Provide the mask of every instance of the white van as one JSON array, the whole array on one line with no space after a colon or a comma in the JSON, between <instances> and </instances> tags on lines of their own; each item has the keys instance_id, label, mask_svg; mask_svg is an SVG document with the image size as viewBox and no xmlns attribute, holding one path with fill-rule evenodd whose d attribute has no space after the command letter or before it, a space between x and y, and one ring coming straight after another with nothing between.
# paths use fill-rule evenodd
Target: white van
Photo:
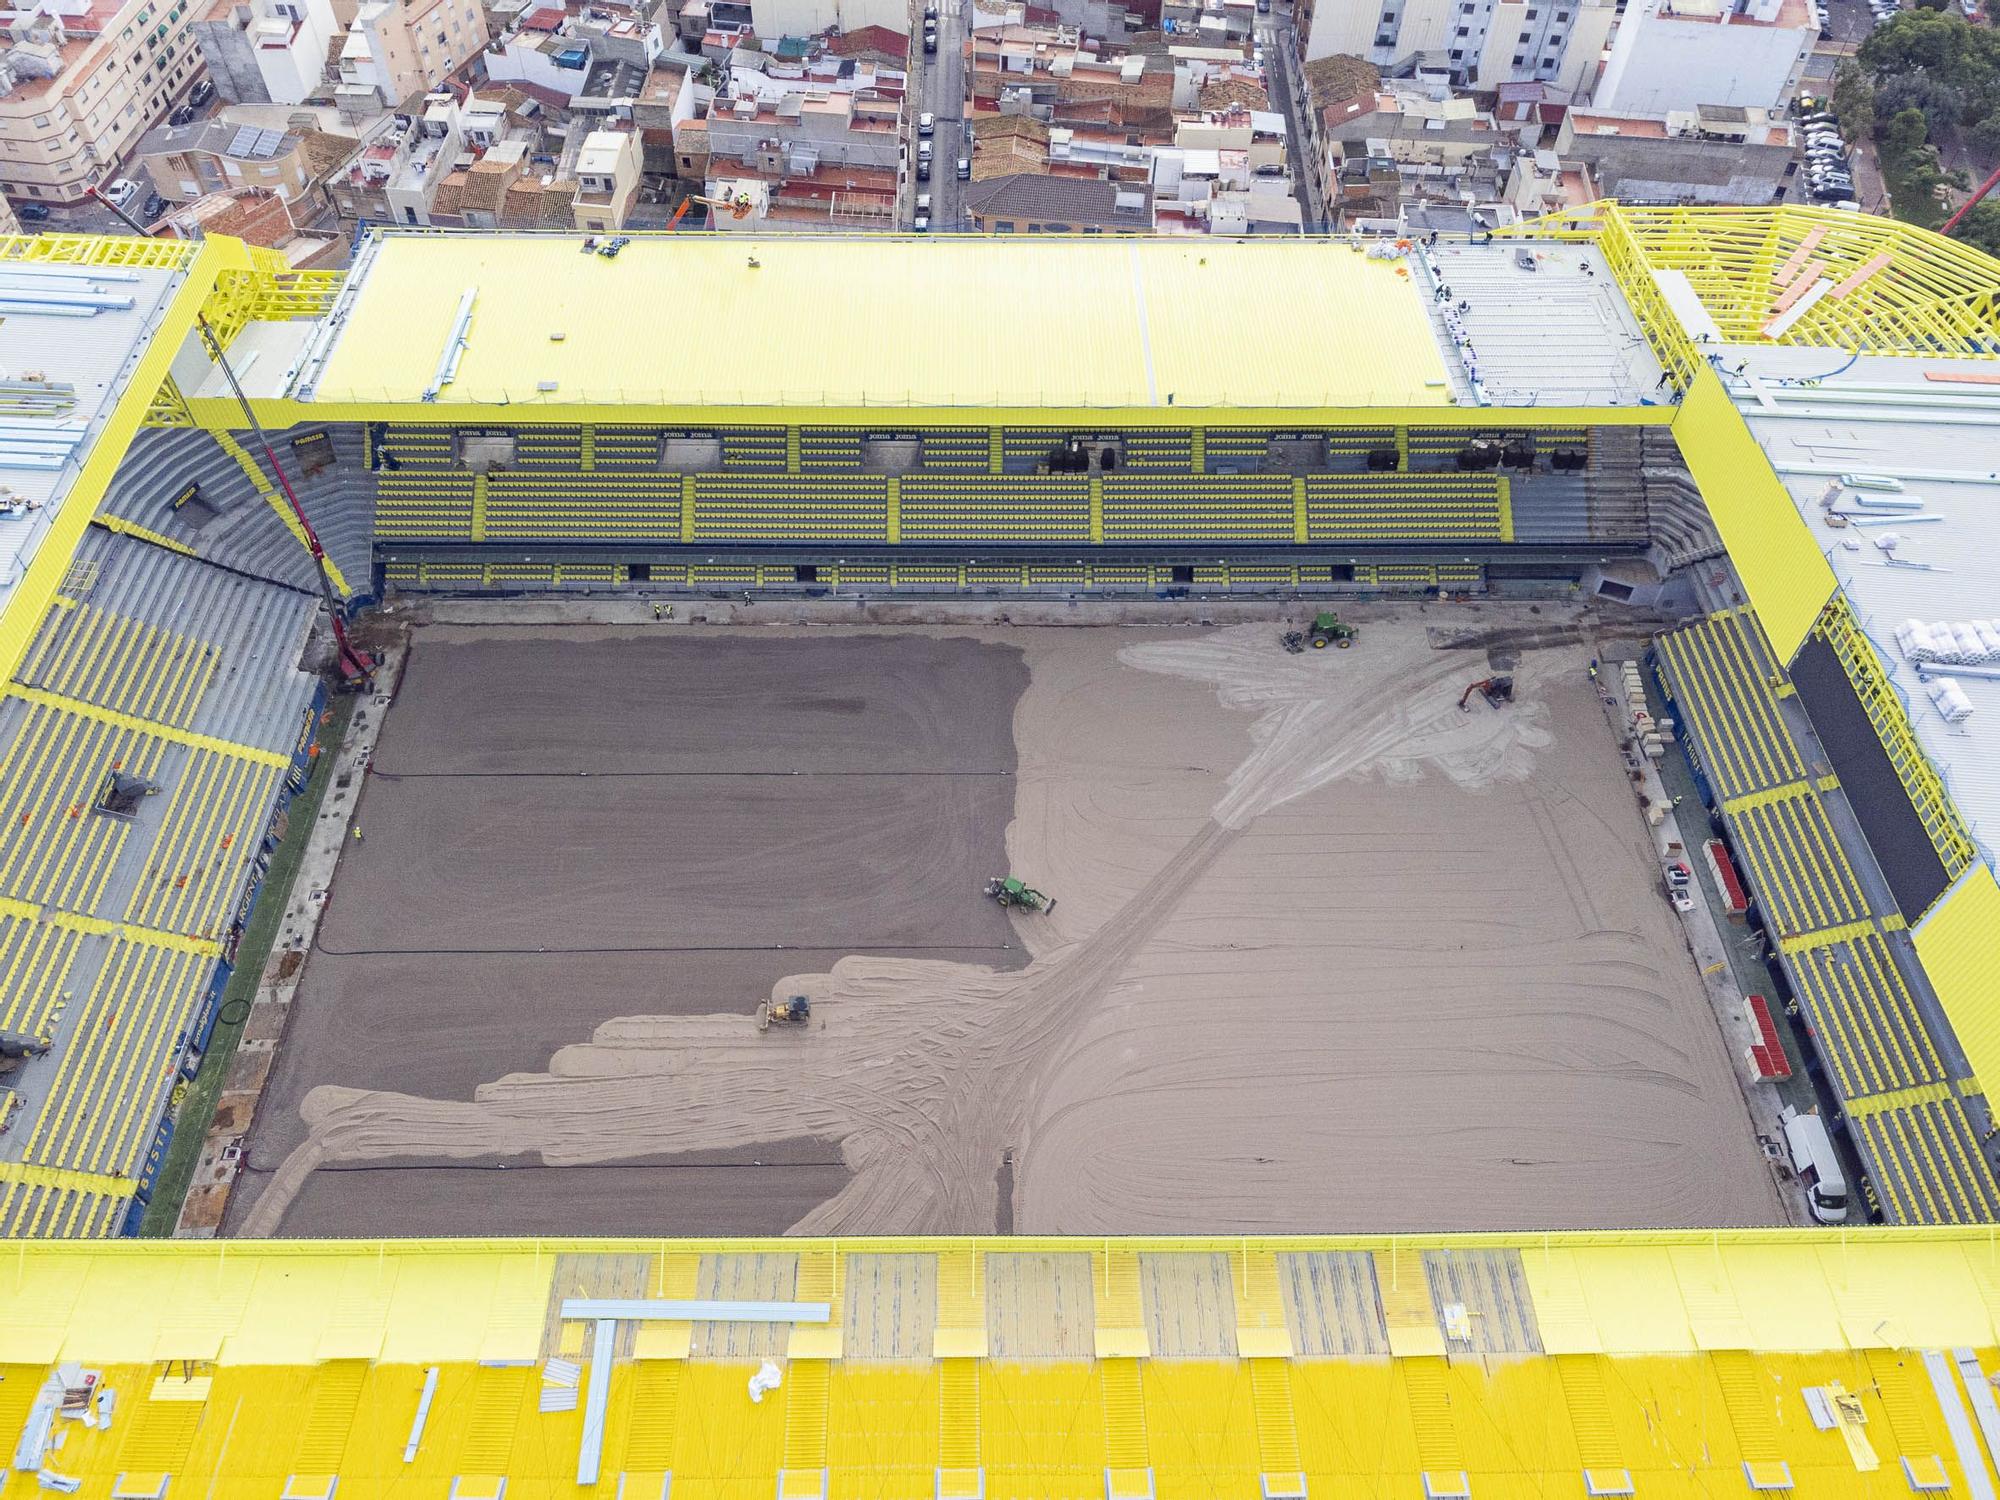
<instances>
[{"instance_id":1,"label":"white van","mask_svg":"<svg viewBox=\"0 0 2000 1500\"><path fill-rule=\"evenodd\" d=\"M1825 1225L1844 1222L1848 1215L1847 1189L1841 1167L1822 1119L1818 1114L1801 1114L1788 1106L1781 1117L1791 1165L1807 1192L1809 1206L1816 1220Z\"/></svg>"}]
</instances>

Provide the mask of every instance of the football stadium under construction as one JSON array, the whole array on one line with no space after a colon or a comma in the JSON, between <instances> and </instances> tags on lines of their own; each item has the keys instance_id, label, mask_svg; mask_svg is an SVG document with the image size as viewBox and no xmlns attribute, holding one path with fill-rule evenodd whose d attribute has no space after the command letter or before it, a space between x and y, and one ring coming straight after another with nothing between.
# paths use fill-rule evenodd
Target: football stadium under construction
<instances>
[{"instance_id":1,"label":"football stadium under construction","mask_svg":"<svg viewBox=\"0 0 2000 1500\"><path fill-rule=\"evenodd\" d=\"M2000 1476L2000 1062L2000 264L1937 234L1854 212L1605 205L1472 238L1213 241L633 235L610 253L570 235L370 230L346 272L302 271L238 241L35 235L0 250L0 1235L0 1410L9 1485L123 1500L381 1495L1173 1500L1778 1493L1994 1496Z\"/></svg>"}]
</instances>

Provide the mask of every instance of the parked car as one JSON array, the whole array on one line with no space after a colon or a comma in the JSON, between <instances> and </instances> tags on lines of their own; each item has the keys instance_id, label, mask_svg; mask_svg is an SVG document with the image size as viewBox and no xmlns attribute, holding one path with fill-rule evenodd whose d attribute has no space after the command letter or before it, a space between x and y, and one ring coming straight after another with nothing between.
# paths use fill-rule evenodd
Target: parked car
<instances>
[{"instance_id":1,"label":"parked car","mask_svg":"<svg viewBox=\"0 0 2000 1500\"><path fill-rule=\"evenodd\" d=\"M141 190L136 182L127 178L120 178L111 182L101 190L103 197L117 208L123 209L132 204Z\"/></svg>"},{"instance_id":2,"label":"parked car","mask_svg":"<svg viewBox=\"0 0 2000 1500\"><path fill-rule=\"evenodd\" d=\"M958 180L969 180L971 176L971 158L962 156L957 159L956 166L956 176Z\"/></svg>"},{"instance_id":3,"label":"parked car","mask_svg":"<svg viewBox=\"0 0 2000 1500\"><path fill-rule=\"evenodd\" d=\"M924 33L923 42L923 52L928 55L937 53L937 36L935 31L928 30Z\"/></svg>"},{"instance_id":4,"label":"parked car","mask_svg":"<svg viewBox=\"0 0 2000 1500\"><path fill-rule=\"evenodd\" d=\"M190 103L184 102L172 111L168 118L169 125L175 127L185 126L194 120L197 112L195 106Z\"/></svg>"},{"instance_id":5,"label":"parked car","mask_svg":"<svg viewBox=\"0 0 2000 1500\"><path fill-rule=\"evenodd\" d=\"M198 109L203 108L215 98L215 87L211 80L204 78L195 85L189 96L188 103Z\"/></svg>"},{"instance_id":6,"label":"parked car","mask_svg":"<svg viewBox=\"0 0 2000 1500\"><path fill-rule=\"evenodd\" d=\"M22 223L38 223L47 221L50 217L50 208L45 204L29 202L15 205L16 216Z\"/></svg>"},{"instance_id":7,"label":"parked car","mask_svg":"<svg viewBox=\"0 0 2000 1500\"><path fill-rule=\"evenodd\" d=\"M933 135L935 126L935 120L933 112L921 112L918 119L918 136L923 137L929 137Z\"/></svg>"},{"instance_id":8,"label":"parked car","mask_svg":"<svg viewBox=\"0 0 2000 1500\"><path fill-rule=\"evenodd\" d=\"M919 158L916 164L916 180L921 183L931 181L931 160L928 156Z\"/></svg>"},{"instance_id":9,"label":"parked car","mask_svg":"<svg viewBox=\"0 0 2000 1500\"><path fill-rule=\"evenodd\" d=\"M927 214L919 213L914 217L912 227L914 232L921 233L928 233L930 226L930 220Z\"/></svg>"},{"instance_id":10,"label":"parked car","mask_svg":"<svg viewBox=\"0 0 2000 1500\"><path fill-rule=\"evenodd\" d=\"M162 217L166 204L162 196L156 192L148 194L143 207L138 216L142 222L150 224L155 223Z\"/></svg>"}]
</instances>

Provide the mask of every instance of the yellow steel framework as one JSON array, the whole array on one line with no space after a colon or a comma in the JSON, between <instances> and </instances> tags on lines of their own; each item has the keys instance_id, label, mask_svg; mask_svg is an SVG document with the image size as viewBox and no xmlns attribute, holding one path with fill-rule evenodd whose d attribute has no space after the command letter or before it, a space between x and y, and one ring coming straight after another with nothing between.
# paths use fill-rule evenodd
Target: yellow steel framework
<instances>
[{"instance_id":1,"label":"yellow steel framework","mask_svg":"<svg viewBox=\"0 0 2000 1500\"><path fill-rule=\"evenodd\" d=\"M1873 648L1861 630L1844 595L1837 594L1822 611L1813 632L1833 646L1870 719L1949 876L1954 879L1976 859L1976 849L1941 779L1916 739L1904 707ZM1907 913L1913 921L1921 914Z\"/></svg>"},{"instance_id":2,"label":"yellow steel framework","mask_svg":"<svg viewBox=\"0 0 2000 1500\"><path fill-rule=\"evenodd\" d=\"M183 270L191 264L198 247L186 241L119 235L83 235L39 234L0 237L0 261L9 261L145 269Z\"/></svg>"},{"instance_id":3,"label":"yellow steel framework","mask_svg":"<svg viewBox=\"0 0 2000 1500\"><path fill-rule=\"evenodd\" d=\"M1607 201L1515 226L1513 233L1598 240L1657 351L1687 337L1661 297L1653 272L1672 271L1683 275L1725 338L1733 342L1825 347L1866 354L2000 358L2000 262L1972 247L1921 228L1874 215L1804 207L1634 207ZM1777 311L1779 299L1814 280L1827 285L1794 322L1774 339L1764 331ZM1661 360L1677 371L1694 346L1690 345Z\"/></svg>"},{"instance_id":4,"label":"yellow steel framework","mask_svg":"<svg viewBox=\"0 0 2000 1500\"><path fill-rule=\"evenodd\" d=\"M226 347L251 321L286 321L297 318L319 318L331 308L346 278L343 271L296 271L279 253L259 247L245 246L250 263L245 269L221 273L204 305L203 314Z\"/></svg>"}]
</instances>

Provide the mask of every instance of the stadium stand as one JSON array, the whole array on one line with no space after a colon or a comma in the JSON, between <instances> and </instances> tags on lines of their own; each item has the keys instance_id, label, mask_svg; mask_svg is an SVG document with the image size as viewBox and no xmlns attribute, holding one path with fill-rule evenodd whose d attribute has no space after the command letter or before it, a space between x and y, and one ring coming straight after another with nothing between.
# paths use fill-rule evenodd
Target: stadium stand
<instances>
[{"instance_id":1,"label":"stadium stand","mask_svg":"<svg viewBox=\"0 0 2000 1500\"><path fill-rule=\"evenodd\" d=\"M0 1027L42 1038L51 1048L29 1077L13 1079L0 1140L0 1231L10 1235L98 1235L118 1232L145 1198L168 1133L167 1104L185 1055L202 1040L229 964L247 897L261 876L269 825L299 773L299 742L318 687L298 666L317 598L109 529L91 528L78 545L66 580L0 700ZM103 808L112 773L138 778L149 789L128 812Z\"/></svg>"},{"instance_id":2,"label":"stadium stand","mask_svg":"<svg viewBox=\"0 0 2000 1500\"><path fill-rule=\"evenodd\" d=\"M1663 682L1686 723L1690 754L1731 834L1751 890L1838 1096L1884 1212L1900 1223L1983 1222L2000 1215L2000 1182L1966 1114L1966 1099L1977 1090L1967 1069L1948 1069L1910 988L1917 966L1902 935L1905 917L1890 901L1871 902L1822 801L1838 781L1810 770L1781 708L1793 689L1753 611L1735 608L1659 637L1657 661Z\"/></svg>"}]
</instances>

